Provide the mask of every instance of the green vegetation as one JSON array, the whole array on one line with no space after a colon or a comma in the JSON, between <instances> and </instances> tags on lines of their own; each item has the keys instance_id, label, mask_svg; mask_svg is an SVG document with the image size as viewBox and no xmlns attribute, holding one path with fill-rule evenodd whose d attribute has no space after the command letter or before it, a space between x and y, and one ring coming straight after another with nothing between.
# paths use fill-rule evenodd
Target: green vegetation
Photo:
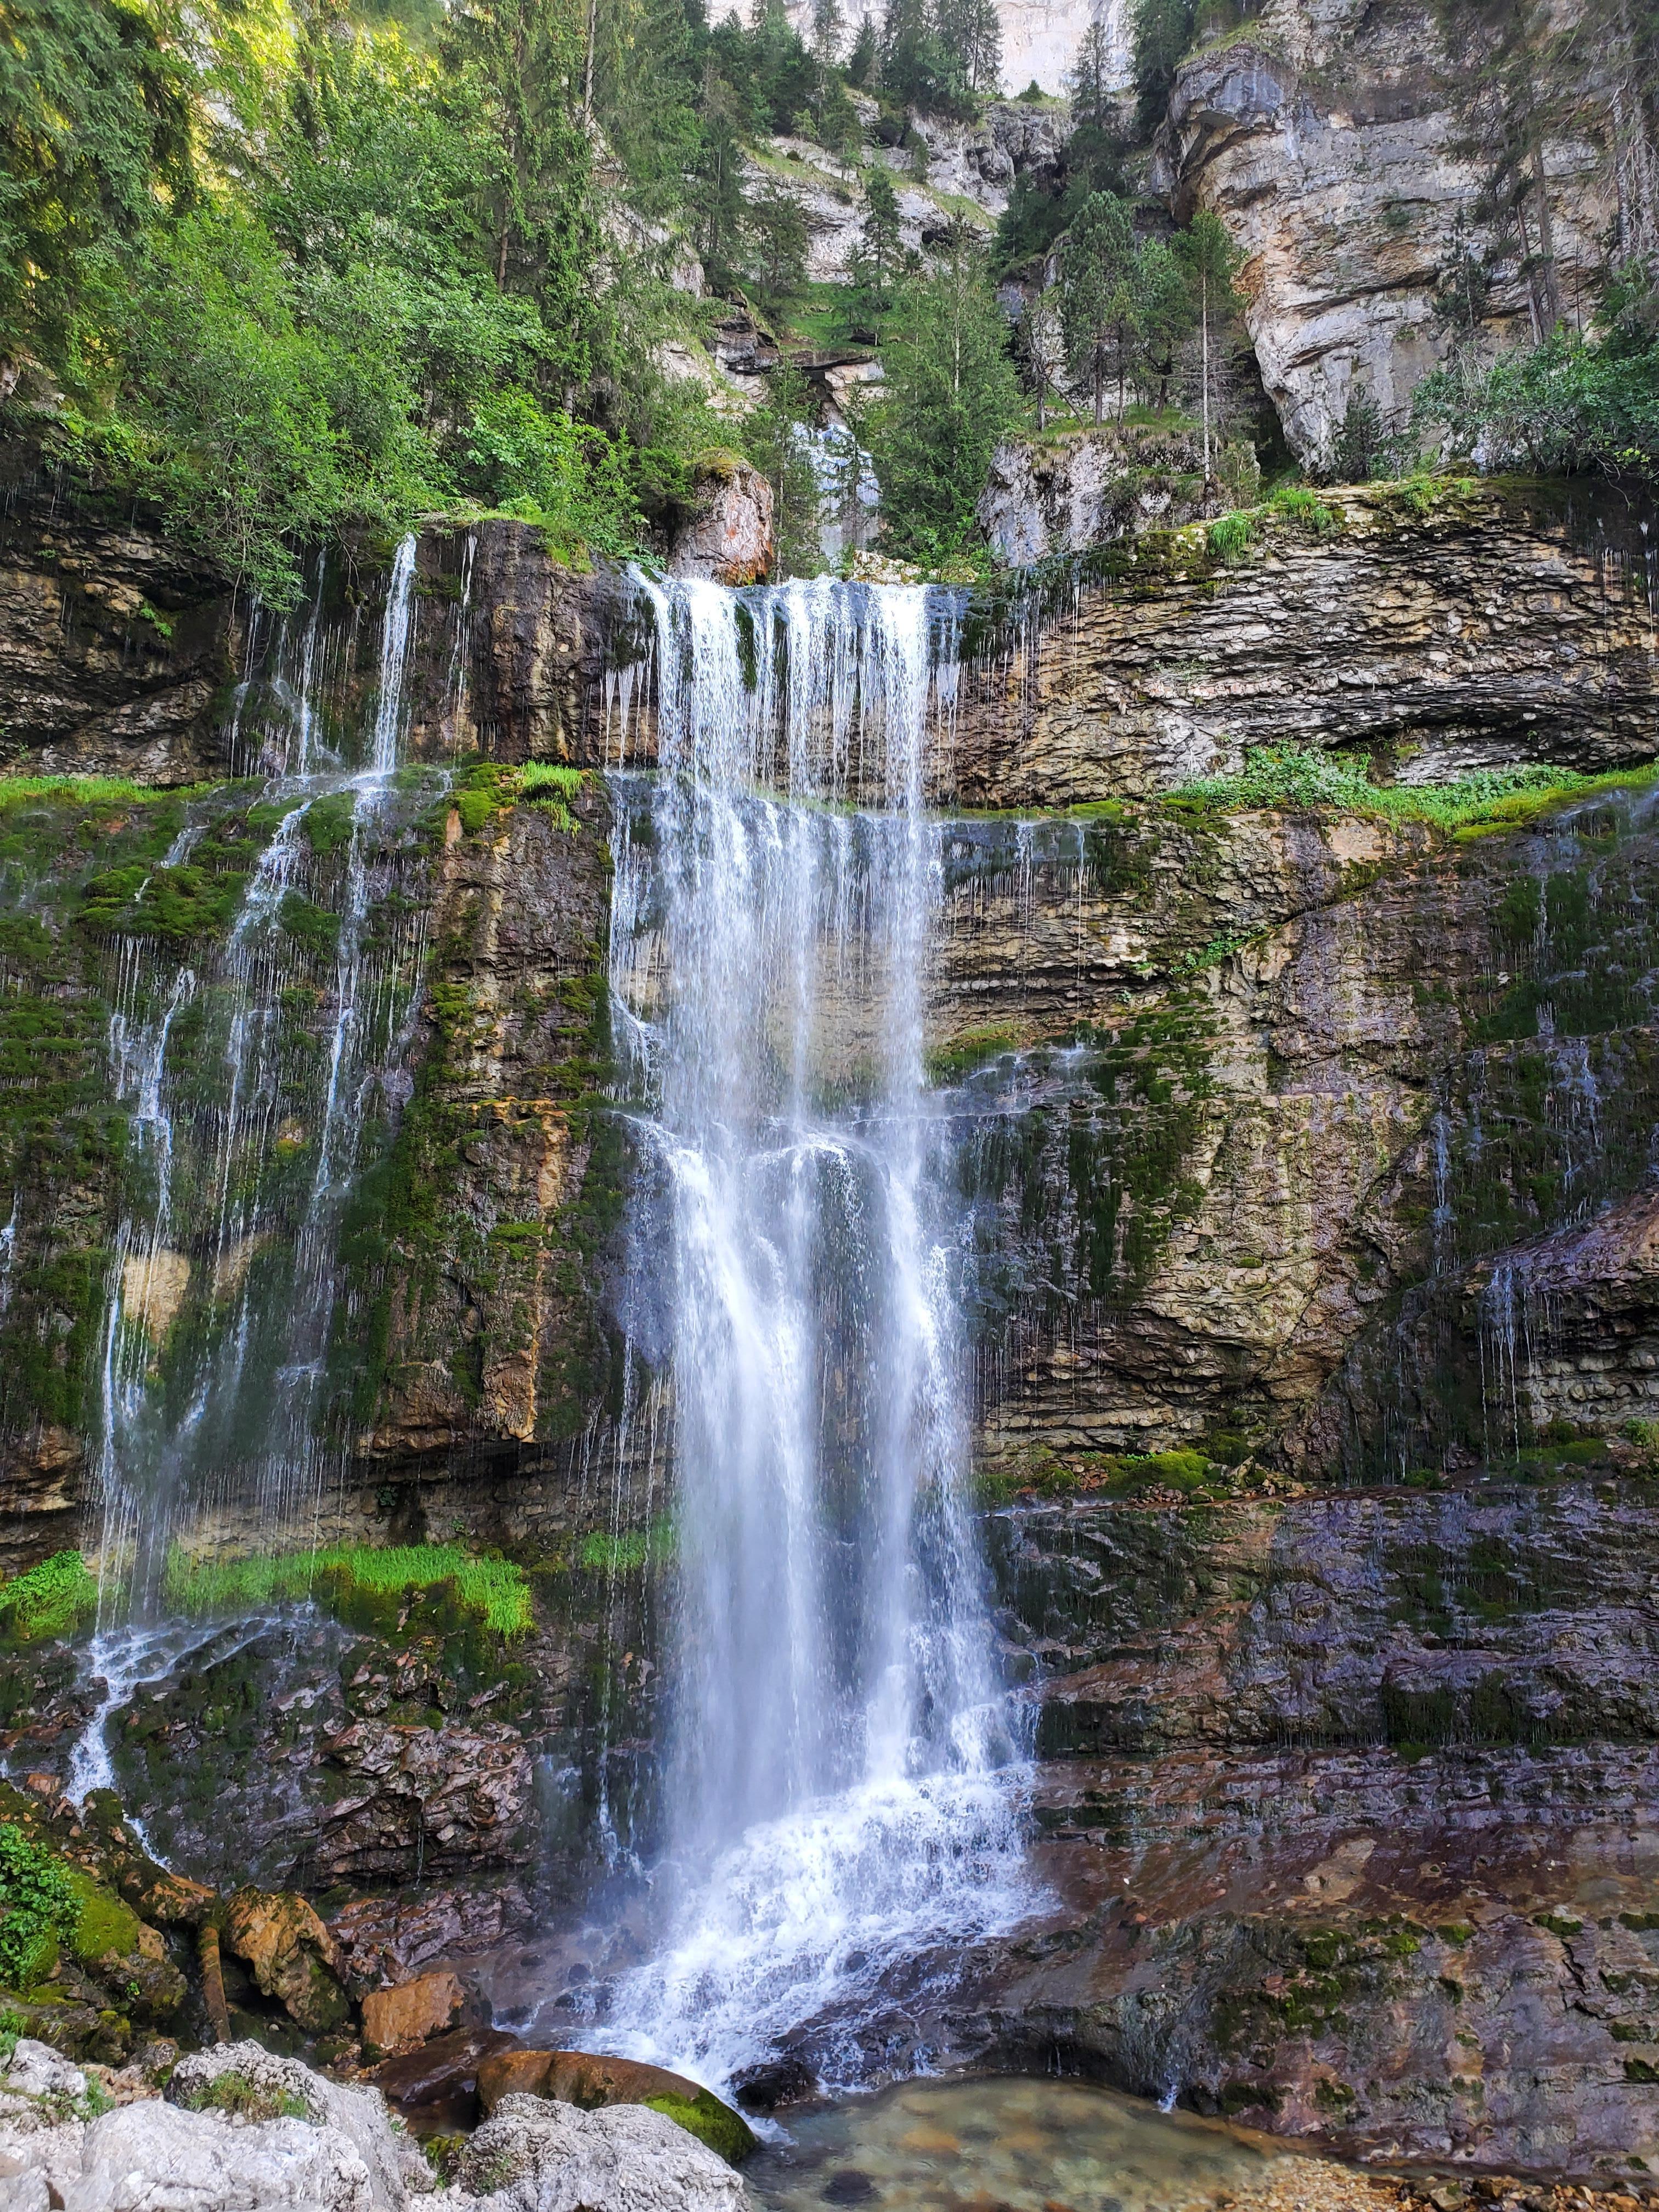
<instances>
[{"instance_id":1,"label":"green vegetation","mask_svg":"<svg viewBox=\"0 0 1659 2212\"><path fill-rule=\"evenodd\" d=\"M1003 1504L1017 1497L1060 1498L1097 1493L1110 1498L1131 1498L1158 1491L1179 1492L1183 1497L1207 1498L1225 1493L1227 1469L1196 1449L1179 1449L1149 1455L1083 1453L1063 1461L1049 1453L1040 1454L1027 1465L989 1468L979 1476L979 1496L988 1504Z\"/></svg>"},{"instance_id":2,"label":"green vegetation","mask_svg":"<svg viewBox=\"0 0 1659 2212\"><path fill-rule=\"evenodd\" d=\"M1468 837L1518 829L1562 803L1594 793L1649 783L1659 775L1659 764L1590 776L1561 767L1535 764L1479 770L1447 783L1433 785L1378 785L1370 780L1369 758L1289 747L1250 749L1240 774L1198 780L1170 793L1170 805L1226 811L1258 808L1320 809L1372 814L1393 821L1423 820Z\"/></svg>"},{"instance_id":3,"label":"green vegetation","mask_svg":"<svg viewBox=\"0 0 1659 2212\"><path fill-rule=\"evenodd\" d=\"M738 2165L758 2148L757 2140L740 2115L703 2088L693 2100L665 2094L643 2100L646 2108L662 2113L732 2165Z\"/></svg>"},{"instance_id":4,"label":"green vegetation","mask_svg":"<svg viewBox=\"0 0 1659 2212\"><path fill-rule=\"evenodd\" d=\"M1455 453L1481 450L1491 465L1520 466L1538 473L1596 471L1659 480L1659 338L1648 325L1649 306L1624 313L1617 303L1628 288L1613 289L1610 328L1589 339L1562 329L1542 343L1483 364L1473 354L1462 356L1424 380L1413 398L1413 420L1443 430Z\"/></svg>"},{"instance_id":5,"label":"green vegetation","mask_svg":"<svg viewBox=\"0 0 1659 2212\"><path fill-rule=\"evenodd\" d=\"M98 1586L78 1550L67 1550L48 1558L0 1585L0 1633L9 1641L28 1643L70 1636L96 1612Z\"/></svg>"},{"instance_id":6,"label":"green vegetation","mask_svg":"<svg viewBox=\"0 0 1659 2212\"><path fill-rule=\"evenodd\" d=\"M676 1553L677 1536L674 1523L671 1519L659 1519L643 1530L627 1530L615 1534L606 1531L591 1531L583 1540L579 1562L585 1571L614 1576L671 1563Z\"/></svg>"},{"instance_id":7,"label":"green vegetation","mask_svg":"<svg viewBox=\"0 0 1659 2212\"><path fill-rule=\"evenodd\" d=\"M529 1586L520 1568L504 1559L471 1558L450 1544L380 1548L355 1546L325 1547L316 1551L215 1561L195 1560L177 1547L169 1556L165 1584L166 1601L181 1613L196 1614L249 1611L283 1600L313 1597L349 1619L356 1611L384 1612L381 1601L452 1585L455 1602L496 1633L511 1639L528 1632L533 1624Z\"/></svg>"},{"instance_id":8,"label":"green vegetation","mask_svg":"<svg viewBox=\"0 0 1659 2212\"><path fill-rule=\"evenodd\" d=\"M313 2116L305 2098L292 2091L262 2089L242 2075L228 2070L191 2089L184 2099L188 2110L219 2112L250 2124L283 2118L311 2119Z\"/></svg>"},{"instance_id":9,"label":"green vegetation","mask_svg":"<svg viewBox=\"0 0 1659 2212\"><path fill-rule=\"evenodd\" d=\"M885 542L897 556L939 568L970 555L979 538L975 507L986 483L993 452L1018 416L1018 388L1004 321L980 250L959 233L951 252L934 276L917 280L900 297L888 359L889 398L867 428L889 521Z\"/></svg>"},{"instance_id":10,"label":"green vegetation","mask_svg":"<svg viewBox=\"0 0 1659 2212\"><path fill-rule=\"evenodd\" d=\"M68 1866L49 1849L31 1841L17 1824L0 1823L0 1983L21 1990L27 1990L50 1970L60 1942L70 1942L76 1935L81 1918L81 1900Z\"/></svg>"}]
</instances>

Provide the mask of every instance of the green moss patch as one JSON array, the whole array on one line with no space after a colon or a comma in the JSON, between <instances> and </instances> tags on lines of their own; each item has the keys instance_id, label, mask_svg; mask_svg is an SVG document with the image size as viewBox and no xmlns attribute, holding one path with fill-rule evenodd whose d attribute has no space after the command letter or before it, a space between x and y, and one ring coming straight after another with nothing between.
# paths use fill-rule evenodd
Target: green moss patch
<instances>
[{"instance_id":1,"label":"green moss patch","mask_svg":"<svg viewBox=\"0 0 1659 2212\"><path fill-rule=\"evenodd\" d=\"M693 2100L666 2094L644 2100L646 2108L664 2114L734 2166L758 2148L756 2136L739 2115L705 2089Z\"/></svg>"},{"instance_id":2,"label":"green moss patch","mask_svg":"<svg viewBox=\"0 0 1659 2212\"><path fill-rule=\"evenodd\" d=\"M169 1558L165 1586L166 1601L179 1611L192 1614L245 1612L285 1600L314 1599L355 1626L384 1627L386 1613L411 1593L448 1590L459 1607L509 1640L525 1635L533 1625L529 1585L520 1568L504 1559L471 1558L449 1544L381 1547L346 1546L288 1554L262 1554L224 1561L198 1561L176 1546Z\"/></svg>"},{"instance_id":3,"label":"green moss patch","mask_svg":"<svg viewBox=\"0 0 1659 2212\"><path fill-rule=\"evenodd\" d=\"M1659 763L1589 776L1565 768L1534 763L1479 770L1449 782L1431 785L1379 785L1371 781L1369 757L1341 755L1293 746L1250 748L1239 775L1199 779L1170 793L1168 800L1182 809L1198 806L1220 812L1276 808L1369 814L1397 822L1425 820L1466 839L1522 828L1554 807L1596 792L1646 786L1659 777Z\"/></svg>"}]
</instances>

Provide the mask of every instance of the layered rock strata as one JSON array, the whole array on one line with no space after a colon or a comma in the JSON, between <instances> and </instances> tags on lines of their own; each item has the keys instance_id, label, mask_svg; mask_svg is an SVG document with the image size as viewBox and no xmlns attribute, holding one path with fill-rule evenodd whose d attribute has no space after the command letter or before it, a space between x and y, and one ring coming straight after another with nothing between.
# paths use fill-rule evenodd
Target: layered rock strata
<instances>
[{"instance_id":1,"label":"layered rock strata","mask_svg":"<svg viewBox=\"0 0 1659 2212\"><path fill-rule=\"evenodd\" d=\"M1638 516L1583 494L1473 483L1322 494L1322 514L1261 510L1250 543L1228 561L1213 556L1201 528L1109 550L1098 586L1066 574L1012 601L1004 623L975 638L982 673L963 684L949 786L969 804L1043 807L1139 795L1239 766L1246 747L1276 744L1364 750L1412 781L1435 781L1485 763L1534 757L1604 767L1652 756L1659 678L1652 579Z\"/></svg>"}]
</instances>

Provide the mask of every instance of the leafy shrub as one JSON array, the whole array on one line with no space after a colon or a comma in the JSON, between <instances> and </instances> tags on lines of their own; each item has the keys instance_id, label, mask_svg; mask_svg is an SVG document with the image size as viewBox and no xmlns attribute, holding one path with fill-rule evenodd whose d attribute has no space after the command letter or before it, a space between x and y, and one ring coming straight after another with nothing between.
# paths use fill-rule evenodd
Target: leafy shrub
<instances>
[{"instance_id":1,"label":"leafy shrub","mask_svg":"<svg viewBox=\"0 0 1659 2212\"><path fill-rule=\"evenodd\" d=\"M1538 346L1504 355L1486 367L1462 357L1426 377L1413 397L1413 420L1443 427L1454 452L1481 454L1485 465L1521 465L1543 473L1596 470L1659 478L1659 338L1644 331L1634 315L1599 339L1586 340L1564 329Z\"/></svg>"},{"instance_id":2,"label":"leafy shrub","mask_svg":"<svg viewBox=\"0 0 1659 2212\"><path fill-rule=\"evenodd\" d=\"M0 1824L0 1980L16 1989L27 1989L49 1968L59 1942L72 1940L79 1923L81 1905L68 1868L53 1852L31 1841L16 1823Z\"/></svg>"},{"instance_id":3,"label":"leafy shrub","mask_svg":"<svg viewBox=\"0 0 1659 2212\"><path fill-rule=\"evenodd\" d=\"M0 1587L0 1628L11 1638L23 1643L69 1635L96 1611L98 1586L77 1549L54 1554Z\"/></svg>"}]
</instances>

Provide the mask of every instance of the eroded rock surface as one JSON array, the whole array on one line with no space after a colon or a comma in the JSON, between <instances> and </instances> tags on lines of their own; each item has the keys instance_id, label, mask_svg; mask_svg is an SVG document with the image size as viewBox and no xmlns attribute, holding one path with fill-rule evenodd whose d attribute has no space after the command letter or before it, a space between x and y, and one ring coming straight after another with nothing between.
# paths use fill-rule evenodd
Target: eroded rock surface
<instances>
[{"instance_id":1,"label":"eroded rock surface","mask_svg":"<svg viewBox=\"0 0 1659 2212\"><path fill-rule=\"evenodd\" d=\"M1386 489L1322 495L1333 527L1267 516L1254 545L1230 567L1203 558L1200 537L1123 551L1114 580L1011 626L979 678L964 675L952 770L955 790L977 805L1060 805L1139 794L1237 767L1247 746L1274 744L1354 748L1396 757L1413 780L1437 780L1482 764L1536 757L1604 767L1651 756L1659 672L1645 581L1628 517L1600 517L1589 495L1567 500L1532 488L1471 487L1432 495L1428 513L1416 512L1407 492Z\"/></svg>"}]
</instances>

